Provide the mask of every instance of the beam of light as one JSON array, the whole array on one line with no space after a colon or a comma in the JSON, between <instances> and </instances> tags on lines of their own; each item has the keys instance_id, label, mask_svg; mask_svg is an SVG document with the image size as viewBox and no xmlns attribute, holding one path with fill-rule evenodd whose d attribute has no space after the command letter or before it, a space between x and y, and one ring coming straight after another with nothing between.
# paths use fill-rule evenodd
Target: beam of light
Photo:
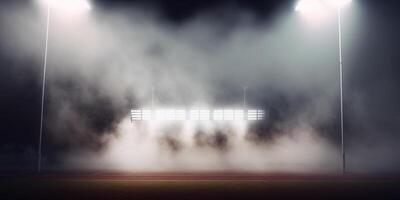
<instances>
[{"instance_id":1,"label":"beam of light","mask_svg":"<svg viewBox=\"0 0 400 200\"><path fill-rule=\"evenodd\" d=\"M323 22L330 15L332 11L336 11L339 9L341 9L352 2L352 0L299 0L296 5L295 10L295 11L299 13L306 19L310 22L319 24Z\"/></svg>"},{"instance_id":2,"label":"beam of light","mask_svg":"<svg viewBox=\"0 0 400 200\"><path fill-rule=\"evenodd\" d=\"M351 4L352 0L324 0L324 3L329 6L333 8L340 9L350 4Z\"/></svg>"},{"instance_id":3,"label":"beam of light","mask_svg":"<svg viewBox=\"0 0 400 200\"><path fill-rule=\"evenodd\" d=\"M43 4L59 11L77 12L91 10L91 6L88 0L39 0L41 4Z\"/></svg>"},{"instance_id":4,"label":"beam of light","mask_svg":"<svg viewBox=\"0 0 400 200\"><path fill-rule=\"evenodd\" d=\"M296 5L295 10L296 11L298 12L311 14L314 13L314 14L319 13L325 12L331 8L340 9L348 5L353 1L351 0L299 0Z\"/></svg>"},{"instance_id":5,"label":"beam of light","mask_svg":"<svg viewBox=\"0 0 400 200\"><path fill-rule=\"evenodd\" d=\"M263 120L265 115L265 111L257 109L248 110L236 109L217 109L213 110L203 109L193 109L189 110L179 109L157 109L153 110L147 109L132 109L131 112L131 120L135 121L191 121L243 121L247 120L252 121Z\"/></svg>"},{"instance_id":6,"label":"beam of light","mask_svg":"<svg viewBox=\"0 0 400 200\"><path fill-rule=\"evenodd\" d=\"M295 11L300 12L307 13L318 12L324 9L324 5L323 5L322 1L318 0L299 0L296 6Z\"/></svg>"},{"instance_id":7,"label":"beam of light","mask_svg":"<svg viewBox=\"0 0 400 200\"><path fill-rule=\"evenodd\" d=\"M323 19L327 17L326 10L327 12L326 5L320 0L299 0L295 8L295 11L301 14L309 21L314 23L318 23L322 21L323 21Z\"/></svg>"}]
</instances>

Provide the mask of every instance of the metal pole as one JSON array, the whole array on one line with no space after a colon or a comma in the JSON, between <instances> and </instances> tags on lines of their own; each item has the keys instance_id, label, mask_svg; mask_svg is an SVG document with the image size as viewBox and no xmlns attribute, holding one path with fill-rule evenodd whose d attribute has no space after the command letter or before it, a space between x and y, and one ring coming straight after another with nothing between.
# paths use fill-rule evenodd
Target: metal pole
<instances>
[{"instance_id":1,"label":"metal pole","mask_svg":"<svg viewBox=\"0 0 400 200\"><path fill-rule=\"evenodd\" d=\"M343 69L342 50L342 42L341 23L341 10L339 7L338 12L338 18L339 46L339 52L340 72L340 117L341 125L340 123L341 136L342 156L342 173L345 173L346 171L346 165L345 152L344 133L344 125L343 102Z\"/></svg>"},{"instance_id":2,"label":"metal pole","mask_svg":"<svg viewBox=\"0 0 400 200\"><path fill-rule=\"evenodd\" d=\"M243 89L243 115L244 119L247 119L247 115L246 104L247 87L244 86Z\"/></svg>"},{"instance_id":3,"label":"metal pole","mask_svg":"<svg viewBox=\"0 0 400 200\"><path fill-rule=\"evenodd\" d=\"M43 69L43 78L42 89L41 106L41 110L40 129L39 139L38 152L38 172L41 172L41 168L42 150L43 127L44 121L44 109L45 103L44 105L45 99L45 94L46 74L47 65L48 45L49 30L50 20L50 5L48 6L47 17L46 31L45 48L44 62Z\"/></svg>"},{"instance_id":4,"label":"metal pole","mask_svg":"<svg viewBox=\"0 0 400 200\"><path fill-rule=\"evenodd\" d=\"M243 104L244 110L246 107L246 99L247 87L243 87Z\"/></svg>"},{"instance_id":5,"label":"metal pole","mask_svg":"<svg viewBox=\"0 0 400 200\"><path fill-rule=\"evenodd\" d=\"M152 86L151 91L151 119L154 120L155 120L155 116L154 103L154 86Z\"/></svg>"},{"instance_id":6,"label":"metal pole","mask_svg":"<svg viewBox=\"0 0 400 200\"><path fill-rule=\"evenodd\" d=\"M151 98L152 100L151 101L152 109L154 109L154 87L152 87L151 90Z\"/></svg>"}]
</instances>

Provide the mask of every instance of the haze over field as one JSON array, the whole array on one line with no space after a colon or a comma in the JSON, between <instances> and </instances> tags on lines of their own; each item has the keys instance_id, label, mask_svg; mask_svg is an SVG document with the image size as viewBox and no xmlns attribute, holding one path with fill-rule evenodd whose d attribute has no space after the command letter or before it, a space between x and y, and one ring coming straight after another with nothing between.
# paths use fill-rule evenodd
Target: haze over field
<instances>
[{"instance_id":1,"label":"haze over field","mask_svg":"<svg viewBox=\"0 0 400 200\"><path fill-rule=\"evenodd\" d=\"M108 10L96 5L89 13L73 13L53 12L50 25L46 121L46 162L49 167L83 169L105 169L131 171L159 171L236 170L276 172L337 172L341 169L339 120L337 26L336 13L327 13L323 20L309 21L288 8L282 7L265 20L252 10L232 4L196 13L179 22L167 18L161 10L139 4L132 6L117 6ZM374 97L366 97L369 93L354 86L347 89L345 94L347 146L350 171L396 171L400 163L398 159L396 113L385 116L391 107L384 107L380 110L372 108L378 104ZM41 80L46 12L36 3L1 3L0 16L1 30L0 46L2 57L13 64L1 67L11 69L15 84L24 84L29 79L27 73L34 73L33 85L40 87ZM130 108L151 106L151 90L155 87L155 105L163 107L240 107L242 103L242 86L248 86L248 105L269 111L267 121L262 124L246 124L237 122L217 123L213 122L172 124L131 123L129 119ZM370 17L356 4L343 12L344 49L347 85L358 76L370 77L369 72L353 72L363 68L370 68L379 65L366 59L359 52L364 42L364 31L369 29L362 19ZM379 90L395 83L387 80L370 85L380 94ZM34 145L25 152L32 155ZM395 127L386 130L382 125Z\"/></svg>"}]
</instances>

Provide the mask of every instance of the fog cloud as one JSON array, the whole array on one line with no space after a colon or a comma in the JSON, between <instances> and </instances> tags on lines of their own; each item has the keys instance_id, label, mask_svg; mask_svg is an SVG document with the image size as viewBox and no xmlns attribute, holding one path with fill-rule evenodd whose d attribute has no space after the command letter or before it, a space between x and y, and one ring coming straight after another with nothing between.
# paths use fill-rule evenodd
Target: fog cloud
<instances>
[{"instance_id":1,"label":"fog cloud","mask_svg":"<svg viewBox=\"0 0 400 200\"><path fill-rule=\"evenodd\" d=\"M49 48L46 127L52 143L63 147L60 154L66 168L87 168L138 171L181 170L243 170L309 172L333 172L340 170L337 124L338 120L337 33L335 27L335 19L327 19L326 24L316 28L311 24L304 25L302 20L295 14L284 13L267 22L260 23L250 11L238 9L205 12L178 24L167 20L155 10L138 8L115 8L109 12L101 9L82 14L66 17L52 12L49 43ZM264 108L269 112L268 121L261 125L246 125L242 130L234 123L219 125L211 122L204 127L195 127L184 124L168 127L129 123L129 108L150 106L152 88L155 88L155 105L186 107L241 106L241 86L249 86L249 105ZM18 12L6 11L2 14L2 23L11 29L2 32L9 40L2 44L10 47L10 56L23 55L40 63L42 58L45 15L42 9L22 8ZM41 67L37 65L37 74L41 74Z\"/></svg>"}]
</instances>

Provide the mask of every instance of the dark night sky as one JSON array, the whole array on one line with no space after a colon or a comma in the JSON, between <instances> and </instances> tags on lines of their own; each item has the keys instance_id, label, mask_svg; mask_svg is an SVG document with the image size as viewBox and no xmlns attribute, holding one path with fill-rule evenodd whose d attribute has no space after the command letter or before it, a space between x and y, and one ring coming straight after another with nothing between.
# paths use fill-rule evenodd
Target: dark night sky
<instances>
[{"instance_id":1,"label":"dark night sky","mask_svg":"<svg viewBox=\"0 0 400 200\"><path fill-rule=\"evenodd\" d=\"M345 100L346 106L346 130L349 134L366 141L386 142L385 137L393 147L388 149L400 151L400 139L399 135L400 127L400 58L399 54L400 50L400 18L398 1L372 1L363 0L358 3L361 7L363 18L362 33L357 37L359 41L352 51L350 60L346 65L345 76L345 95L353 97L350 102ZM35 166L36 153L39 129L40 110L41 76L34 69L26 66L43 65L34 60L10 56L7 52L8 47L2 42L5 38L1 36L4 32L0 30L0 135L0 170L7 169L30 169ZM179 24L199 13L215 10L226 14L223 9L232 8L245 9L256 13L259 23L268 22L275 13L284 12L291 12L295 1L286 0L282 1L214 0L146 0L141 1L105 0L99 0L94 3L101 9L112 9L120 6L143 7L150 7L161 11L163 18L167 21ZM49 154L56 154L63 151L63 147L46 143L45 151ZM106 127L113 119L103 119L93 124ZM392 169L400 167L400 159L396 158L394 163L390 164ZM25 1L13 1L13 4L30 5ZM108 104L106 100L101 104ZM112 112L105 109L105 113ZM359 119L352 122L352 118ZM6 30L7 26L0 29ZM2 1L0 5L7 2ZM365 133L365 137L361 134Z\"/></svg>"}]
</instances>

